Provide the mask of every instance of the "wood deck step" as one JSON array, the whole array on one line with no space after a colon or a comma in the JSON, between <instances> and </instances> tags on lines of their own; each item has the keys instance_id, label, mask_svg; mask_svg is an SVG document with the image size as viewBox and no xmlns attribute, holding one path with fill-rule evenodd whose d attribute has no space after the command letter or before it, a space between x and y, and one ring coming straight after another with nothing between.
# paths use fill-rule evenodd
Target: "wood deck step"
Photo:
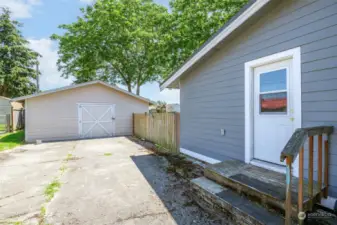
<instances>
[{"instance_id":1,"label":"wood deck step","mask_svg":"<svg viewBox=\"0 0 337 225\"><path fill-rule=\"evenodd\" d=\"M227 187L229 187L240 194L242 194L266 207L278 210L282 213L284 213L284 206L286 194L286 179L285 174L279 173L239 161L235 160L228 160L217 164L209 165L205 168L205 177ZM310 199L314 204L319 201L319 194L322 190L319 189L317 182L314 185L314 196L309 197L307 185L307 180L304 180L304 210L308 210L310 206ZM297 219L297 201L298 195L297 191L298 183L298 179L293 176L292 189L293 217Z\"/></svg>"},{"instance_id":2,"label":"wood deck step","mask_svg":"<svg viewBox=\"0 0 337 225\"><path fill-rule=\"evenodd\" d=\"M250 225L274 224L275 225L280 224L284 224L284 220L282 216L281 216L276 213L270 212L266 209L259 205L236 193L230 189L222 187L222 186L204 177L200 177L192 180L191 182L192 192L191 192L195 201L203 208L207 210L215 210L219 213L223 213L229 217L235 224Z\"/></svg>"}]
</instances>

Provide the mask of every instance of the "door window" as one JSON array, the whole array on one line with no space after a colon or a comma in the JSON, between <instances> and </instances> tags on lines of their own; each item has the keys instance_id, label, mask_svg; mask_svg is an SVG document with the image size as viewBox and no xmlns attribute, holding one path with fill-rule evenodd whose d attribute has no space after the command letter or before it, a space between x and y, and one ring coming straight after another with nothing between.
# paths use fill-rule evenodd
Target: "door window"
<instances>
[{"instance_id":1,"label":"door window","mask_svg":"<svg viewBox=\"0 0 337 225\"><path fill-rule=\"evenodd\" d=\"M287 69L282 69L263 73L261 73L259 77L259 91L260 107L259 105L260 110L260 114L269 113L286 114L288 106L287 79Z\"/></svg>"}]
</instances>

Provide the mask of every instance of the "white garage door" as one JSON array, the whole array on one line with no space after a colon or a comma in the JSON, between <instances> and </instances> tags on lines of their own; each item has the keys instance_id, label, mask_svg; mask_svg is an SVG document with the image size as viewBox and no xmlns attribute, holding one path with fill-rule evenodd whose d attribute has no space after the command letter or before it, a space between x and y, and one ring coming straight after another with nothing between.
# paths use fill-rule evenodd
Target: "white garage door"
<instances>
[{"instance_id":1,"label":"white garage door","mask_svg":"<svg viewBox=\"0 0 337 225\"><path fill-rule=\"evenodd\" d=\"M114 136L115 132L115 105L107 104L78 104L79 128L79 133L81 138L88 138L109 137Z\"/></svg>"}]
</instances>

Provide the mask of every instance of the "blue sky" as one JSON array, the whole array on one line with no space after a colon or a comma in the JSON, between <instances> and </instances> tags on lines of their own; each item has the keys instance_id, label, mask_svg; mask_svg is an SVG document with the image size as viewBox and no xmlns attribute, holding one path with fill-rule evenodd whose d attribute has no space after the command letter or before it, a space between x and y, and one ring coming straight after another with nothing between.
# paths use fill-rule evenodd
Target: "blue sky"
<instances>
[{"instance_id":1,"label":"blue sky","mask_svg":"<svg viewBox=\"0 0 337 225\"><path fill-rule=\"evenodd\" d=\"M43 56L40 60L40 69L42 73L41 80L41 89L44 90L55 88L71 84L71 80L62 78L60 73L57 69L56 62L58 57L57 54L57 43L50 40L49 37L54 33L61 34L62 30L58 29L58 25L70 23L76 21L77 16L81 16L80 8L85 6L88 4L92 4L93 0L0 0L0 6L6 6L13 12L12 16L24 24L21 29L25 38L29 40L31 48L38 52ZM158 83L148 83L141 87L141 95L154 100L163 100L169 103L179 103L179 90L166 90L160 92ZM169 0L154 0L154 1L167 7Z\"/></svg>"}]
</instances>

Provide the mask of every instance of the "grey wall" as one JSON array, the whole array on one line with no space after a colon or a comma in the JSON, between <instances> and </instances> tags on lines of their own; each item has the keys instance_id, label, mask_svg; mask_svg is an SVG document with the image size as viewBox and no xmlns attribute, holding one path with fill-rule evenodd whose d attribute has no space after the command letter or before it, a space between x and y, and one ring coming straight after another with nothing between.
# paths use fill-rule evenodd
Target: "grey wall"
<instances>
[{"instance_id":1,"label":"grey wall","mask_svg":"<svg viewBox=\"0 0 337 225\"><path fill-rule=\"evenodd\" d=\"M11 114L11 105L9 101L9 99L0 97L0 124L6 124L6 116L7 114Z\"/></svg>"},{"instance_id":2,"label":"grey wall","mask_svg":"<svg viewBox=\"0 0 337 225\"><path fill-rule=\"evenodd\" d=\"M220 50L214 53L186 75L180 82L181 88L181 143L182 147L207 156L221 160L232 158L244 161L244 63L255 59L300 46L302 56L302 126L333 125L337 130L337 0L325 0L317 1L307 0L295 1L287 0L276 4L269 10L255 20L253 25L248 27L222 46ZM337 135L335 131L331 138L330 159L330 195L337 197ZM226 129L226 136L220 136L220 128Z\"/></svg>"}]
</instances>

